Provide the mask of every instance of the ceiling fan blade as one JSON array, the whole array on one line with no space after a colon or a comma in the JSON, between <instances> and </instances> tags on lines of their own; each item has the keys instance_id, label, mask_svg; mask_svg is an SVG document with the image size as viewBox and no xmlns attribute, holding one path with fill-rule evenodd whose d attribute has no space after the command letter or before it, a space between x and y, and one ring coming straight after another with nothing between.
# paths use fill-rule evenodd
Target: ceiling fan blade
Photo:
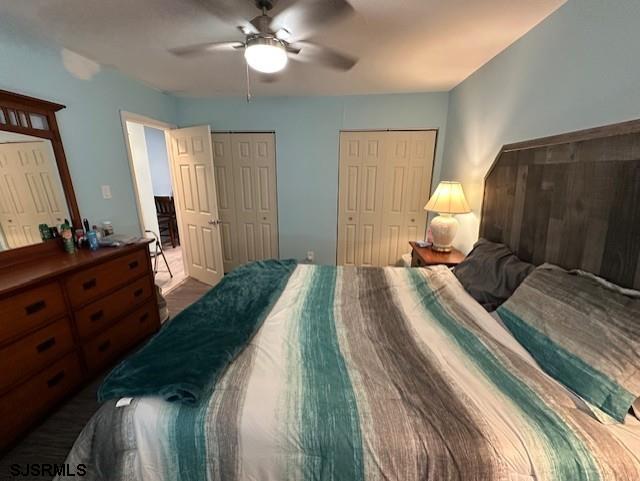
<instances>
[{"instance_id":1,"label":"ceiling fan blade","mask_svg":"<svg viewBox=\"0 0 640 481\"><path fill-rule=\"evenodd\" d=\"M245 18L242 17L238 12L238 4L237 0L191 0L195 3L201 6L218 18L230 24L239 28L246 34L252 34L259 33L257 29Z\"/></svg>"},{"instance_id":2,"label":"ceiling fan blade","mask_svg":"<svg viewBox=\"0 0 640 481\"><path fill-rule=\"evenodd\" d=\"M337 70L347 71L354 67L358 61L358 58L339 52L330 48L318 45L307 41L303 41L289 46L290 47L299 49L299 55L292 51L289 52L294 55L296 60L308 62L318 63Z\"/></svg>"},{"instance_id":3,"label":"ceiling fan blade","mask_svg":"<svg viewBox=\"0 0 640 481\"><path fill-rule=\"evenodd\" d=\"M244 43L237 41L229 41L225 42L209 42L198 44L180 47L169 49L169 52L177 56L184 57L191 57L205 54L216 51L233 51L239 49L244 48Z\"/></svg>"},{"instance_id":4,"label":"ceiling fan blade","mask_svg":"<svg viewBox=\"0 0 640 481\"><path fill-rule=\"evenodd\" d=\"M298 0L276 15L271 23L271 30L276 31L283 29L294 33L296 39L306 38L325 25L344 17L351 15L354 11L353 7L345 0Z\"/></svg>"}]
</instances>

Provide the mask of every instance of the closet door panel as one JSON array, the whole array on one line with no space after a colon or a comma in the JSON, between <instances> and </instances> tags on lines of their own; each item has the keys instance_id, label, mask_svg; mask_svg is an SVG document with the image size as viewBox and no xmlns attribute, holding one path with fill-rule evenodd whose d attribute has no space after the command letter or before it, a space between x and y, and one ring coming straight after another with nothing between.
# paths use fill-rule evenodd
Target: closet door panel
<instances>
[{"instance_id":1,"label":"closet door panel","mask_svg":"<svg viewBox=\"0 0 640 481\"><path fill-rule=\"evenodd\" d=\"M262 257L257 251L257 247L260 243L256 239L257 231L256 227L257 217L254 188L255 178L255 168L253 164L253 146L250 138L244 134L236 134L231 136L233 167L234 187L236 203L236 214L238 229L238 243L239 253L238 257L241 264L254 261Z\"/></svg>"},{"instance_id":2,"label":"closet door panel","mask_svg":"<svg viewBox=\"0 0 640 481\"><path fill-rule=\"evenodd\" d=\"M362 141L357 132L342 132L340 138L339 192L338 228L337 265L357 265L360 256L359 247L359 218L361 197L360 192L362 180Z\"/></svg>"},{"instance_id":3,"label":"closet door panel","mask_svg":"<svg viewBox=\"0 0 640 481\"><path fill-rule=\"evenodd\" d=\"M274 134L251 134L254 142L255 190L257 222L260 231L258 238L261 244L260 248L263 258L279 258L277 230L278 231L276 179L275 146Z\"/></svg>"},{"instance_id":4,"label":"closet door panel","mask_svg":"<svg viewBox=\"0 0 640 481\"><path fill-rule=\"evenodd\" d=\"M233 165L230 134L217 134L212 134L212 143L216 185L217 189L219 218L221 222L220 229L223 248L223 257L224 271L229 272L240 264L237 227L235 192L233 173Z\"/></svg>"},{"instance_id":5,"label":"closet door panel","mask_svg":"<svg viewBox=\"0 0 640 481\"><path fill-rule=\"evenodd\" d=\"M411 150L411 132L385 132L385 178L383 198L383 212L382 223L385 233L382 240L382 249L380 262L381 266L395 265L408 248L408 240L406 230L405 212L407 205L407 187L409 183Z\"/></svg>"},{"instance_id":6,"label":"closet door panel","mask_svg":"<svg viewBox=\"0 0 640 481\"><path fill-rule=\"evenodd\" d=\"M409 175L405 221L408 241L424 239L427 219L427 214L424 210L424 206L430 197L432 177L433 162L435 151L436 131L417 131L411 133L411 156L409 164Z\"/></svg>"},{"instance_id":7,"label":"closet door panel","mask_svg":"<svg viewBox=\"0 0 640 481\"><path fill-rule=\"evenodd\" d=\"M246 134L229 134L232 154L232 167L237 229L238 262L243 263L259 260L279 257L275 151L274 134L248 133Z\"/></svg>"},{"instance_id":8,"label":"closet door panel","mask_svg":"<svg viewBox=\"0 0 640 481\"><path fill-rule=\"evenodd\" d=\"M366 132L361 134L363 150L362 154L360 188L360 205L358 235L358 249L357 264L364 266L375 266L379 265L384 182L384 141L377 132Z\"/></svg>"}]
</instances>

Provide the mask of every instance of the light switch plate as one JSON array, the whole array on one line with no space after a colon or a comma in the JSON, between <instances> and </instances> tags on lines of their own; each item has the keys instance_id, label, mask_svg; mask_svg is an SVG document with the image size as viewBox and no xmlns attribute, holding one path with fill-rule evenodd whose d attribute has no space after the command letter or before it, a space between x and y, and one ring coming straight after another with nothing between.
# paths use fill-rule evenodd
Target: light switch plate
<instances>
[{"instance_id":1,"label":"light switch plate","mask_svg":"<svg viewBox=\"0 0 640 481\"><path fill-rule=\"evenodd\" d=\"M102 185L101 188L103 199L111 199L112 197L111 189L110 185Z\"/></svg>"}]
</instances>

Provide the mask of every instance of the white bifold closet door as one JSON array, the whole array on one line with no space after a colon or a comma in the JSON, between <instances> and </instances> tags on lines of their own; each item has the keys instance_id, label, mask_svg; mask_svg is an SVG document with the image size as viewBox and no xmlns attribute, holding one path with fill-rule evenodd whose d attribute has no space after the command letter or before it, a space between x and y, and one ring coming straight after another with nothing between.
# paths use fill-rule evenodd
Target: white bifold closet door
<instances>
[{"instance_id":1,"label":"white bifold closet door","mask_svg":"<svg viewBox=\"0 0 640 481\"><path fill-rule=\"evenodd\" d=\"M0 227L4 233L4 240L9 248L14 248L41 242L39 224L47 224L51 226L59 226L69 216L62 188L50 143L46 142L21 142L0 144Z\"/></svg>"},{"instance_id":2,"label":"white bifold closet door","mask_svg":"<svg viewBox=\"0 0 640 481\"><path fill-rule=\"evenodd\" d=\"M341 132L340 139L338 234L337 261L339 265L374 266L396 265L404 253L409 252L409 241L423 238L427 216L423 208L430 194L436 138L436 130L420 131L379 131Z\"/></svg>"},{"instance_id":3,"label":"white bifold closet door","mask_svg":"<svg viewBox=\"0 0 640 481\"><path fill-rule=\"evenodd\" d=\"M275 138L273 133L219 133L213 132L212 137L223 250L224 272L228 272L237 266L252 261L279 257L276 176Z\"/></svg>"}]
</instances>

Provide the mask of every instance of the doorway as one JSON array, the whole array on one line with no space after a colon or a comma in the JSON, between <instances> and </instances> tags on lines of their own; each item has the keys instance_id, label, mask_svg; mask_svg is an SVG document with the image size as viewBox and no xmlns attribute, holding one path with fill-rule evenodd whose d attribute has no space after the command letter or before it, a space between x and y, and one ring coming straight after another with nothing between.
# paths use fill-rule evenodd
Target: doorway
<instances>
[{"instance_id":1,"label":"doorway","mask_svg":"<svg viewBox=\"0 0 640 481\"><path fill-rule=\"evenodd\" d=\"M184 281L188 276L185 266L183 248L176 213L168 143L166 132L175 127L152 119L122 111L122 120L128 152L141 230L146 237L159 241L159 246L155 242L150 245L150 251L155 272L155 281L165 295Z\"/></svg>"}]
</instances>

